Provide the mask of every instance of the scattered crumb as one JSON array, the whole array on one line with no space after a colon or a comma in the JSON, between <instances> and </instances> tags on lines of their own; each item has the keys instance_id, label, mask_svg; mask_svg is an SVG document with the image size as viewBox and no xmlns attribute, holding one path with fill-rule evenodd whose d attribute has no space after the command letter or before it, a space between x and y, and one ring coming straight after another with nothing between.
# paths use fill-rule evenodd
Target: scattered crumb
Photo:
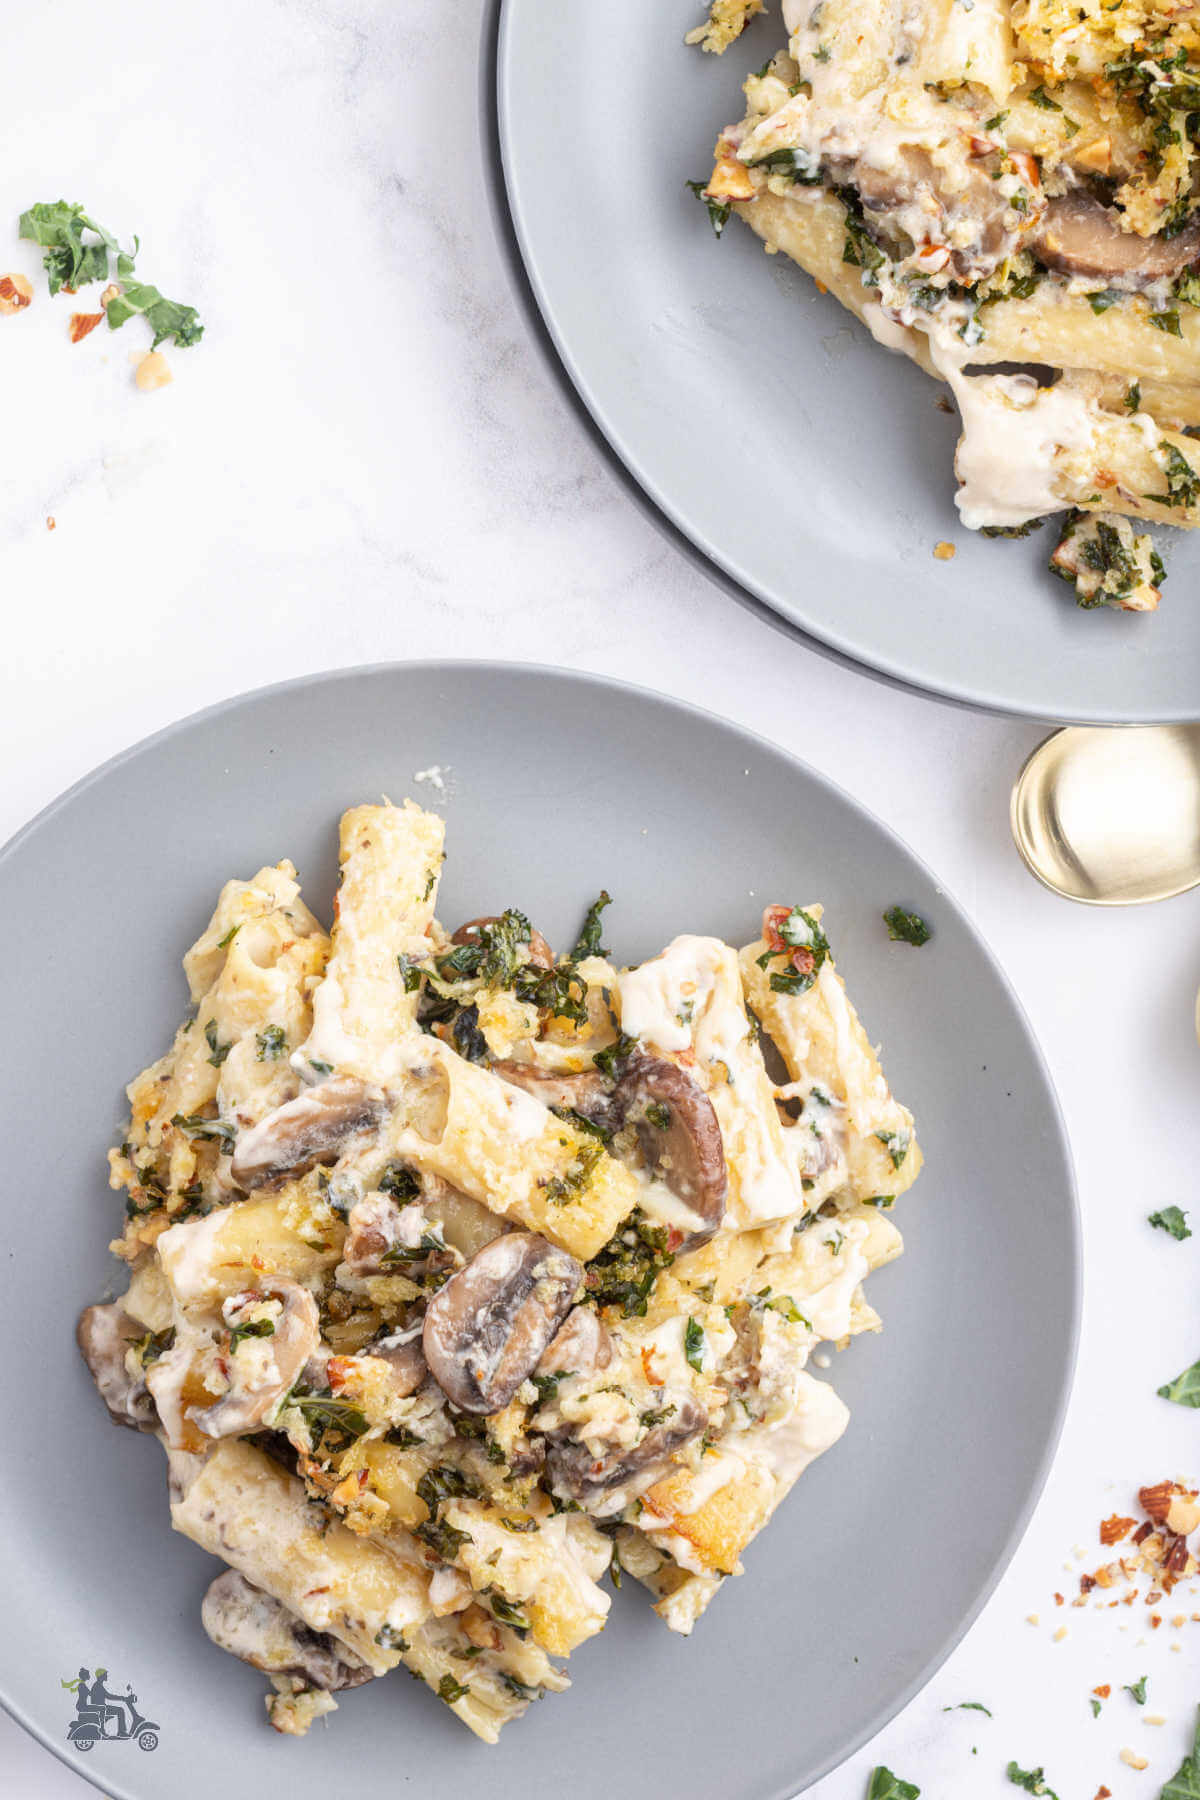
<instances>
[{"instance_id":1,"label":"scattered crumb","mask_svg":"<svg viewBox=\"0 0 1200 1800\"><path fill-rule=\"evenodd\" d=\"M937 560L946 561L952 560L956 553L956 548L954 544L943 539L934 546L933 555Z\"/></svg>"},{"instance_id":2,"label":"scattered crumb","mask_svg":"<svg viewBox=\"0 0 1200 1800\"><path fill-rule=\"evenodd\" d=\"M944 396L939 396L935 399L934 403L938 410L948 415L953 416L954 409Z\"/></svg>"},{"instance_id":3,"label":"scattered crumb","mask_svg":"<svg viewBox=\"0 0 1200 1800\"><path fill-rule=\"evenodd\" d=\"M1111 1800L1111 1790L1106 1786L1102 1785L1098 1790L1094 1800Z\"/></svg>"},{"instance_id":4,"label":"scattered crumb","mask_svg":"<svg viewBox=\"0 0 1200 1800\"><path fill-rule=\"evenodd\" d=\"M1053 1642L1062 1642L1068 1635L1069 1629L1065 1624L1059 1627L1053 1635Z\"/></svg>"},{"instance_id":5,"label":"scattered crumb","mask_svg":"<svg viewBox=\"0 0 1200 1800\"><path fill-rule=\"evenodd\" d=\"M1157 1714L1146 1714L1143 1718L1143 1723L1148 1726L1162 1726L1167 1723L1165 1715Z\"/></svg>"},{"instance_id":6,"label":"scattered crumb","mask_svg":"<svg viewBox=\"0 0 1200 1800\"><path fill-rule=\"evenodd\" d=\"M1040 1622L1039 1615L1035 1613L1027 1614L1027 1620L1026 1622L1033 1626L1037 1626Z\"/></svg>"},{"instance_id":7,"label":"scattered crumb","mask_svg":"<svg viewBox=\"0 0 1200 1800\"><path fill-rule=\"evenodd\" d=\"M421 783L427 782L439 793L446 793L445 775L450 772L448 766L433 765L428 768L415 772L413 776L414 782Z\"/></svg>"},{"instance_id":8,"label":"scattered crumb","mask_svg":"<svg viewBox=\"0 0 1200 1800\"><path fill-rule=\"evenodd\" d=\"M814 1356L813 1360L817 1366L823 1369L829 1369L832 1365L832 1358L825 1352L819 1352ZM831 1239L830 1242L835 1241Z\"/></svg>"},{"instance_id":9,"label":"scattered crumb","mask_svg":"<svg viewBox=\"0 0 1200 1800\"><path fill-rule=\"evenodd\" d=\"M17 273L0 276L0 315L11 315L29 307L32 301L33 293L32 285L26 276Z\"/></svg>"},{"instance_id":10,"label":"scattered crumb","mask_svg":"<svg viewBox=\"0 0 1200 1800\"><path fill-rule=\"evenodd\" d=\"M1141 1756L1133 1750L1127 1747L1120 1750L1120 1760L1128 1766L1136 1770L1145 1770L1148 1766L1148 1759Z\"/></svg>"},{"instance_id":11,"label":"scattered crumb","mask_svg":"<svg viewBox=\"0 0 1200 1800\"><path fill-rule=\"evenodd\" d=\"M46 520L46 527L48 531L54 531L56 528L56 520L54 516L48 516Z\"/></svg>"},{"instance_id":12,"label":"scattered crumb","mask_svg":"<svg viewBox=\"0 0 1200 1800\"><path fill-rule=\"evenodd\" d=\"M820 279L814 278L818 292L824 295L828 293L828 288Z\"/></svg>"},{"instance_id":13,"label":"scattered crumb","mask_svg":"<svg viewBox=\"0 0 1200 1800\"><path fill-rule=\"evenodd\" d=\"M139 390L143 392L155 391L170 383L174 378L165 357L160 351L151 351L139 357L135 373L135 382Z\"/></svg>"}]
</instances>

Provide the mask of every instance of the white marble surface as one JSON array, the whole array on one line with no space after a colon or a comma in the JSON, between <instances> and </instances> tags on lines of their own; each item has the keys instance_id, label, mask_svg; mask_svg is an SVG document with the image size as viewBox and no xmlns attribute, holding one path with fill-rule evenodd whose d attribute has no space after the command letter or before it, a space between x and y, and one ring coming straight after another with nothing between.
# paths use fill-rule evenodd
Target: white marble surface
<instances>
[{"instance_id":1,"label":"white marble surface","mask_svg":"<svg viewBox=\"0 0 1200 1800\"><path fill-rule=\"evenodd\" d=\"M130 0L116 13L78 0L43 0L5 15L0 267L40 275L36 252L15 240L16 214L35 198L78 197L123 234L141 233L145 278L199 306L208 331L202 347L172 356L175 385L149 397L134 390L128 357L141 327L68 346L65 299L0 322L0 548L5 625L0 741L0 837L98 762L183 713L240 690L321 667L430 655L529 658L614 673L718 708L799 752L888 818L966 903L1009 971L1049 1054L1075 1145L1085 1217L1088 1299L1080 1369L1063 1445L1036 1518L1000 1590L943 1672L879 1738L811 1792L820 1800L860 1800L877 1760L935 1797L1002 1796L1006 1759L1043 1763L1062 1800L1151 1797L1176 1766L1200 1688L1200 1625L1147 1632L1144 1611L1054 1613L1052 1590L1072 1591L1062 1563L1143 1480L1200 1473L1198 1416L1155 1399L1154 1388L1200 1354L1195 1298L1200 1236L1179 1246L1144 1223L1155 1206L1191 1202L1200 1064L1191 1015L1200 969L1200 893L1142 912L1091 912L1054 900L1023 873L1007 836L1007 786L1039 731L897 693L802 650L745 614L662 541L627 500L558 394L512 300L485 204L475 107L478 0L262 0L181 10ZM84 1783L0 1715L0 1792L27 1800L83 1800ZM1145 1672L1164 1725L1153 1729L1119 1688ZM1095 1723L1085 1696L1106 1680L1116 1695ZM1152 1757L1145 1775L1116 1760L1124 1744ZM996 1717L941 1711L967 1698L986 1701ZM1136 681L1136 621L1130 622L1130 681Z\"/></svg>"}]
</instances>

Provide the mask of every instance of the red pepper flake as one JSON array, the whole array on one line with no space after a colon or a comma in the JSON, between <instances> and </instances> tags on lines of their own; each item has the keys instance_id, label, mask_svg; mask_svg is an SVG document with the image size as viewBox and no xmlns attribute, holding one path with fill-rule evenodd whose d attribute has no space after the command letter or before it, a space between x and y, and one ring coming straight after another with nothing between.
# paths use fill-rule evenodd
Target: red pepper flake
<instances>
[{"instance_id":1,"label":"red pepper flake","mask_svg":"<svg viewBox=\"0 0 1200 1800\"><path fill-rule=\"evenodd\" d=\"M73 344L79 343L95 329L105 315L101 312L95 314L73 313L70 318L70 339Z\"/></svg>"},{"instance_id":2,"label":"red pepper flake","mask_svg":"<svg viewBox=\"0 0 1200 1800\"><path fill-rule=\"evenodd\" d=\"M647 1381L652 1387L658 1387L662 1385L661 1379L655 1373L652 1365L653 1359L653 1349L649 1347L643 1347L640 1354L644 1374Z\"/></svg>"},{"instance_id":3,"label":"red pepper flake","mask_svg":"<svg viewBox=\"0 0 1200 1800\"><path fill-rule=\"evenodd\" d=\"M1064 1602L1063 1596L1056 1591L1053 1597L1056 1606L1062 1606Z\"/></svg>"},{"instance_id":4,"label":"red pepper flake","mask_svg":"<svg viewBox=\"0 0 1200 1800\"><path fill-rule=\"evenodd\" d=\"M1161 1626L1162 1620L1160 1615L1154 1614L1150 1618L1150 1624L1152 1629L1157 1629Z\"/></svg>"},{"instance_id":5,"label":"red pepper flake","mask_svg":"<svg viewBox=\"0 0 1200 1800\"><path fill-rule=\"evenodd\" d=\"M1094 1800L1111 1800L1111 1790L1106 1786L1101 1786L1098 1790Z\"/></svg>"},{"instance_id":6,"label":"red pepper flake","mask_svg":"<svg viewBox=\"0 0 1200 1800\"><path fill-rule=\"evenodd\" d=\"M46 527L48 531L54 531L56 528L56 519L52 516L48 516L46 520Z\"/></svg>"},{"instance_id":7,"label":"red pepper flake","mask_svg":"<svg viewBox=\"0 0 1200 1800\"><path fill-rule=\"evenodd\" d=\"M1096 1687L1092 1691L1094 1695L1102 1699L1108 1699L1111 1695L1111 1684L1106 1683Z\"/></svg>"}]
</instances>

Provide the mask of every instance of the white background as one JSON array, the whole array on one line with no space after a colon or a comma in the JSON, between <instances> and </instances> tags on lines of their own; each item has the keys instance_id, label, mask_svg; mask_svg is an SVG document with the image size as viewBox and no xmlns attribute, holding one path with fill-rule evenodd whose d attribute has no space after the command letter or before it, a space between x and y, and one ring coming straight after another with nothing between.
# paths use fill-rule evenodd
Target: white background
<instances>
[{"instance_id":1,"label":"white background","mask_svg":"<svg viewBox=\"0 0 1200 1800\"><path fill-rule=\"evenodd\" d=\"M1072 1546L1099 1560L1095 1523L1152 1479L1200 1474L1200 1418L1157 1399L1153 1390L1200 1354L1200 1236L1180 1245L1145 1225L1149 1210L1191 1202L1200 1061L1191 1020L1200 967L1200 893L1149 909L1103 912L1070 906L1037 887L1018 863L1007 832L1008 786L1040 730L954 710L845 671L753 620L660 539L613 480L543 366L515 307L486 209L476 108L477 0L273 0L182 9L129 0L117 12L78 0L43 0L6 13L1 70L0 268L38 276L33 309L0 323L0 583L5 627L0 738L0 838L103 759L177 717L237 691L323 667L425 656L523 658L612 673L717 708L805 757L891 821L968 907L1010 974L1050 1057L1077 1156L1086 1235L1087 1305L1080 1367L1065 1438L1035 1521L1003 1584L955 1656L901 1717L812 1793L820 1800L859 1800L878 1761L940 1800L1009 1795L1005 1762L1042 1763L1063 1800L1091 1800L1099 1785L1151 1800L1178 1763L1200 1693L1200 1624L1148 1633L1144 1610L1055 1612L1052 1591L1074 1592ZM47 300L36 251L15 237L22 208L60 195L81 201L122 235L141 233L144 277L202 310L204 344L171 356L175 384L151 396L134 389L128 353L147 341L140 323L69 346L70 299ZM0 1714L0 1791L28 1800L83 1800L85 1785ZM1149 1673L1154 1729L1118 1687ZM1094 1722L1085 1696L1107 1680L1115 1697ZM1144 1775L1117 1762L1126 1743L1153 1759ZM1129 681L1137 684L1138 619L1128 620ZM986 1702L996 1716L941 1711L968 1698ZM1194 603L1169 587L1165 605Z\"/></svg>"}]
</instances>

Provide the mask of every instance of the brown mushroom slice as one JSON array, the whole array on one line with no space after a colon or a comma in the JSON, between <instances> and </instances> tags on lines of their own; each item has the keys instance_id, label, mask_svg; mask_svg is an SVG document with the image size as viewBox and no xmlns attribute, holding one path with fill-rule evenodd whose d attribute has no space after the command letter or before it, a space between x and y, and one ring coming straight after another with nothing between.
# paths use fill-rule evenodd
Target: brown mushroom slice
<instances>
[{"instance_id":1,"label":"brown mushroom slice","mask_svg":"<svg viewBox=\"0 0 1200 1800\"><path fill-rule=\"evenodd\" d=\"M612 1340L607 1328L593 1307L578 1304L572 1309L538 1361L536 1373L540 1375L586 1375L607 1367L613 1358Z\"/></svg>"},{"instance_id":2,"label":"brown mushroom slice","mask_svg":"<svg viewBox=\"0 0 1200 1800\"><path fill-rule=\"evenodd\" d=\"M1200 256L1200 221L1194 222L1175 237L1147 237L1121 229L1121 214L1078 189L1050 201L1044 217L1028 246L1045 267L1067 276L1104 281L1113 286L1134 291L1158 281L1175 279Z\"/></svg>"},{"instance_id":3,"label":"brown mushroom slice","mask_svg":"<svg viewBox=\"0 0 1200 1800\"><path fill-rule=\"evenodd\" d=\"M575 1258L535 1233L510 1232L484 1247L431 1298L426 1311L422 1338L426 1360L436 1382L454 1406L476 1415L503 1409L538 1362L572 1304L584 1271Z\"/></svg>"},{"instance_id":4,"label":"brown mushroom slice","mask_svg":"<svg viewBox=\"0 0 1200 1800\"><path fill-rule=\"evenodd\" d=\"M332 1691L358 1686L373 1678L372 1670L332 1635L311 1630L276 1598L253 1585L241 1573L230 1568L211 1583L202 1601L201 1620L213 1644L266 1673L297 1678L308 1686Z\"/></svg>"},{"instance_id":5,"label":"brown mushroom slice","mask_svg":"<svg viewBox=\"0 0 1200 1800\"><path fill-rule=\"evenodd\" d=\"M145 1336L145 1329L127 1313L119 1301L108 1304L88 1306L80 1315L76 1333L79 1349L114 1423L142 1431L154 1431L159 1424L154 1402L141 1375L131 1376L126 1367L126 1354L131 1343Z\"/></svg>"},{"instance_id":6,"label":"brown mushroom slice","mask_svg":"<svg viewBox=\"0 0 1200 1800\"><path fill-rule=\"evenodd\" d=\"M634 1125L645 1161L671 1191L697 1218L697 1225L686 1233L683 1246L690 1249L708 1241L719 1229L724 1213L728 1179L721 1128L710 1099L685 1069L666 1059L640 1054L629 1060L613 1094L613 1112L621 1126Z\"/></svg>"},{"instance_id":7,"label":"brown mushroom slice","mask_svg":"<svg viewBox=\"0 0 1200 1800\"><path fill-rule=\"evenodd\" d=\"M531 927L529 942L530 952L528 961L534 966L551 971L555 965L554 953L544 937L536 927ZM493 925L499 922L499 915L486 915L467 921L453 933L450 942L457 945L477 943L482 927Z\"/></svg>"},{"instance_id":8,"label":"brown mushroom slice","mask_svg":"<svg viewBox=\"0 0 1200 1800\"><path fill-rule=\"evenodd\" d=\"M549 1108L574 1112L597 1125L608 1126L613 1091L599 1071L590 1069L574 1073L554 1073L528 1063L505 1060L492 1063L492 1073L530 1095Z\"/></svg>"},{"instance_id":9,"label":"brown mushroom slice","mask_svg":"<svg viewBox=\"0 0 1200 1800\"><path fill-rule=\"evenodd\" d=\"M397 1333L376 1340L365 1345L360 1355L385 1361L392 1371L392 1390L397 1397L406 1398L418 1391L428 1375L428 1369L419 1333L411 1338L405 1333Z\"/></svg>"},{"instance_id":10,"label":"brown mushroom slice","mask_svg":"<svg viewBox=\"0 0 1200 1800\"><path fill-rule=\"evenodd\" d=\"M298 1283L282 1277L268 1277L258 1289L231 1296L224 1304L222 1316L235 1333L242 1323L248 1332L229 1357L229 1390L211 1406L193 1412L192 1417L199 1429L211 1438L241 1436L257 1428L298 1379L320 1341L319 1312L313 1295ZM280 1310L270 1334L255 1334L254 1309L264 1301L280 1301Z\"/></svg>"},{"instance_id":11,"label":"brown mushroom slice","mask_svg":"<svg viewBox=\"0 0 1200 1800\"><path fill-rule=\"evenodd\" d=\"M283 1178L298 1176L314 1166L336 1162L354 1140L374 1132L384 1117L387 1105L381 1092L352 1077L335 1077L307 1089L266 1116L239 1139L231 1161L231 1177L242 1189L251 1190Z\"/></svg>"},{"instance_id":12,"label":"brown mushroom slice","mask_svg":"<svg viewBox=\"0 0 1200 1800\"><path fill-rule=\"evenodd\" d=\"M617 1493L636 1481L638 1492L649 1486L666 1470L675 1452L705 1429L708 1421L707 1411L693 1399L685 1395L678 1401L672 1416L651 1427L633 1448L614 1447L607 1455L596 1455L586 1442L565 1434L555 1434L547 1440L546 1474L550 1489L561 1498L574 1500L588 1510L607 1499L619 1499L623 1505L631 1496Z\"/></svg>"},{"instance_id":13,"label":"brown mushroom slice","mask_svg":"<svg viewBox=\"0 0 1200 1800\"><path fill-rule=\"evenodd\" d=\"M861 159L829 157L826 166L836 182L855 186L868 217L868 223L892 239L905 240L914 228L913 217L936 222L938 243L944 241L947 267L970 282L991 274L1018 246L1020 238L1010 200L993 179L988 153L955 160L952 180L947 177L929 149L912 144L900 146L883 168ZM1030 205L1040 207L1040 191L1034 183Z\"/></svg>"}]
</instances>

